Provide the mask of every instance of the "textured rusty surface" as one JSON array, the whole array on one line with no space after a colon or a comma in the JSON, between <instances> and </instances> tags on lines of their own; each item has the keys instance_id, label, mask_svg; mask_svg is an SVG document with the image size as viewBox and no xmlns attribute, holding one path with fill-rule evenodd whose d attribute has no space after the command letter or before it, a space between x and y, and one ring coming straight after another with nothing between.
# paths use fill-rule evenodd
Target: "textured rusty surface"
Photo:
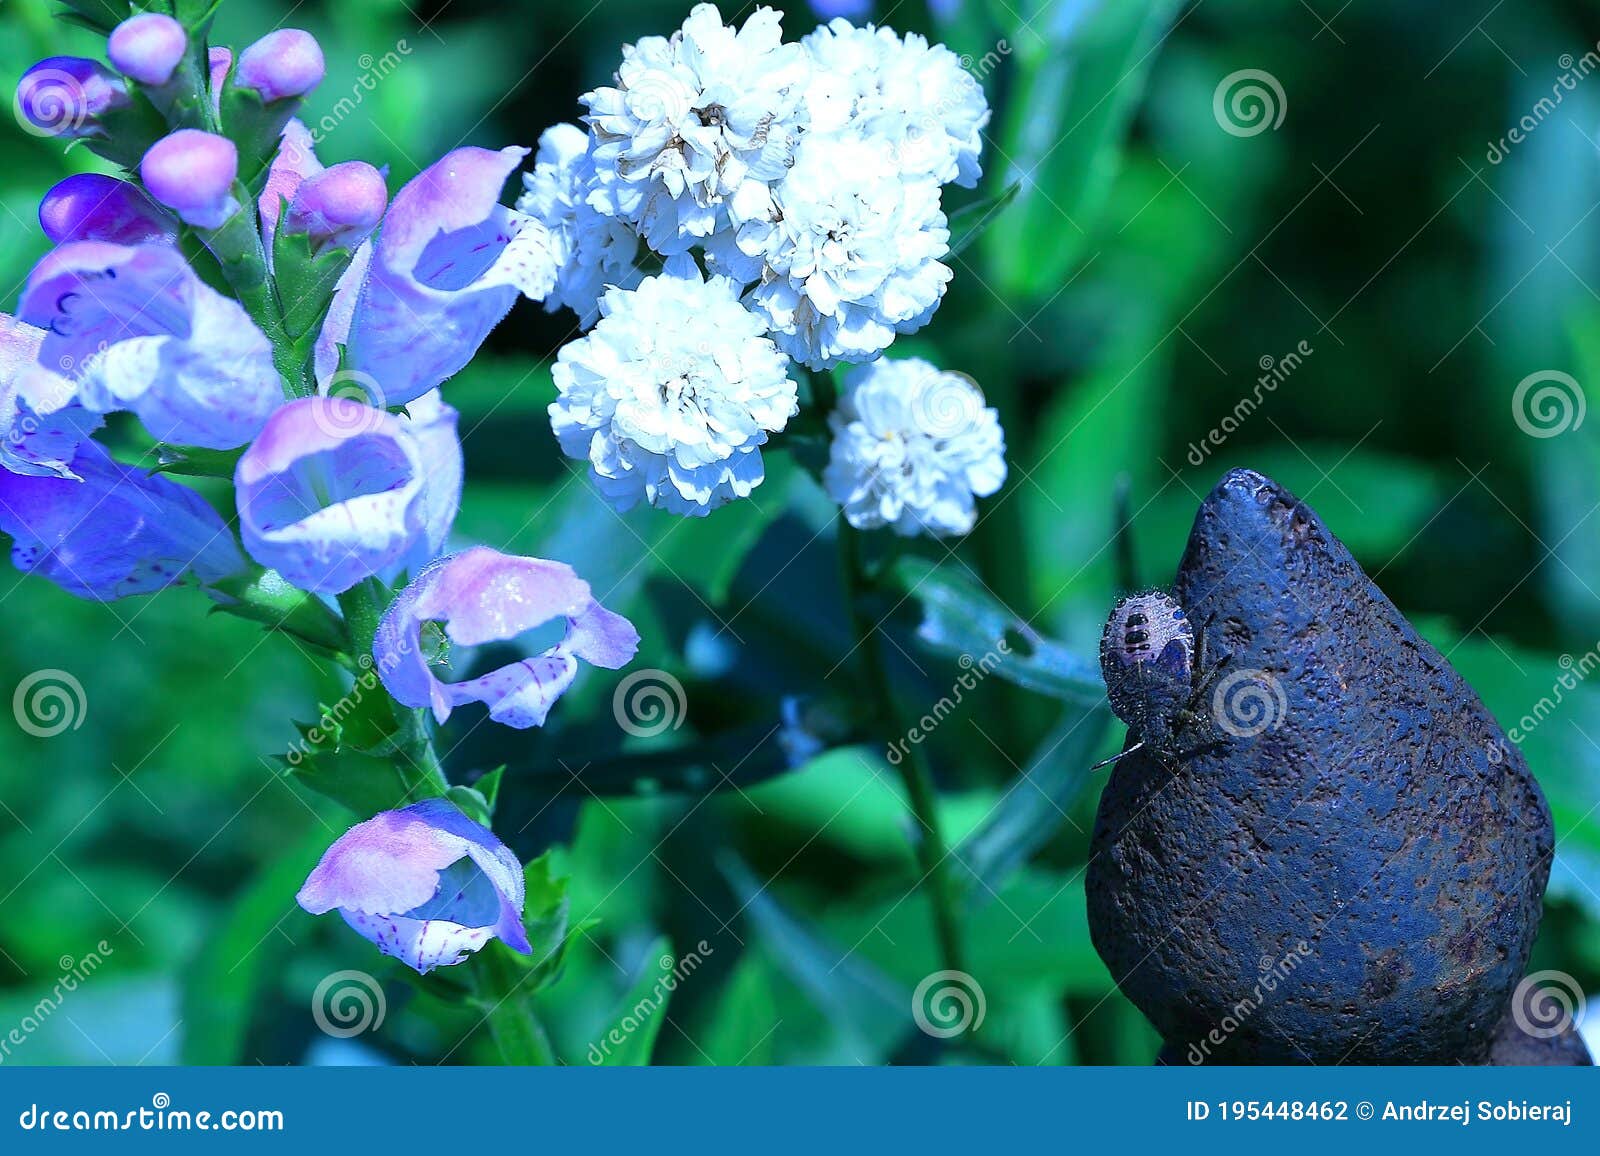
<instances>
[{"instance_id":1,"label":"textured rusty surface","mask_svg":"<svg viewBox=\"0 0 1600 1156\"><path fill-rule=\"evenodd\" d=\"M1276 725L1250 737L1234 737L1175 761L1133 752L1115 766L1100 801L1087 884L1092 940L1123 990L1178 1052L1204 1040L1208 1060L1227 1062L1481 1062L1528 959L1552 856L1549 809L1522 759L1467 684L1410 626L1309 508L1260 474L1236 469L1202 503L1178 575L1176 593L1212 655L1230 654L1229 677L1251 670L1282 692Z\"/></svg>"}]
</instances>

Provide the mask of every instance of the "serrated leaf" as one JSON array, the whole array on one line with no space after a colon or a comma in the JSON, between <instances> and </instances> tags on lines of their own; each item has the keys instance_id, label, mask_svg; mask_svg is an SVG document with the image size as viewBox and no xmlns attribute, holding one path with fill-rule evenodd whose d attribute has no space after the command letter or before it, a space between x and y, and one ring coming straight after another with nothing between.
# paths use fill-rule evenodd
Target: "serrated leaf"
<instances>
[{"instance_id":1,"label":"serrated leaf","mask_svg":"<svg viewBox=\"0 0 1600 1156\"><path fill-rule=\"evenodd\" d=\"M924 558L906 557L893 566L893 581L909 596L920 602L924 616L916 634L919 640L935 652L983 666L992 673L1026 688L1084 706L1097 706L1105 700L1104 685L1096 665L1045 636L1004 608L987 592L955 568L935 565Z\"/></svg>"}]
</instances>

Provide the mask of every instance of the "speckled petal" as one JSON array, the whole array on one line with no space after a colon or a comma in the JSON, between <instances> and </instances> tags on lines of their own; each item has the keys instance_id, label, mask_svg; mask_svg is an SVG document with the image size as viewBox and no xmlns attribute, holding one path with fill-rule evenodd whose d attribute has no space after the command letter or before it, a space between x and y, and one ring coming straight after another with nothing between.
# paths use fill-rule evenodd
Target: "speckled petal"
<instances>
[{"instance_id":1,"label":"speckled petal","mask_svg":"<svg viewBox=\"0 0 1600 1156\"><path fill-rule=\"evenodd\" d=\"M442 723L455 707L474 701L485 702L495 720L520 729L543 724L551 705L572 682L578 657L612 669L627 663L636 649L639 637L629 621L597 606L587 585L566 564L504 555L485 547L475 547L432 563L393 601L378 630L373 650L379 673L392 696L408 706L429 708ZM567 619L564 639L544 652L459 683L445 683L434 674L422 649L421 633L424 623L439 622L452 642L463 647L508 640L557 617Z\"/></svg>"},{"instance_id":2,"label":"speckled petal","mask_svg":"<svg viewBox=\"0 0 1600 1156\"><path fill-rule=\"evenodd\" d=\"M168 479L117 463L95 442L85 442L69 465L74 477L25 476L0 470L0 529L13 538L12 559L19 571L39 573L73 595L90 600L107 601L164 588L191 573L209 583L243 570L245 562L223 520L197 493Z\"/></svg>"}]
</instances>

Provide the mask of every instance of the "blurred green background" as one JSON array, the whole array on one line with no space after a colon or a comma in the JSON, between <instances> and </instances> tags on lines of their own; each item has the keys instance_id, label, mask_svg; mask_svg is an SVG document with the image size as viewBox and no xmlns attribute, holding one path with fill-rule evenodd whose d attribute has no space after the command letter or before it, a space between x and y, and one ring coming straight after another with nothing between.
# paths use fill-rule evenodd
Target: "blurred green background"
<instances>
[{"instance_id":1,"label":"blurred green background","mask_svg":"<svg viewBox=\"0 0 1600 1156\"><path fill-rule=\"evenodd\" d=\"M1139 581L1169 582L1198 499L1230 465L1253 465L1307 498L1394 600L1459 667L1506 726L1540 711L1523 747L1556 814L1557 860L1534 962L1600 986L1600 686L1559 692L1563 663L1600 647L1600 418L1551 438L1527 436L1512 412L1517 383L1542 370L1600 383L1600 78L1559 85L1600 38L1600 4L1575 0L1463 6L1410 0L946 0L933 9L909 0L874 15L967 53L994 106L982 195L1020 188L957 260L951 292L928 330L898 345L975 376L1002 412L1012 476L967 542L916 549L938 571L910 598L883 601L899 694L914 717L952 689L979 624L1043 655L1055 639L1089 666L1116 587L1118 492L1125 492ZM829 504L808 472L815 445L780 440L756 498L694 523L647 511L613 517L561 460L545 420L551 357L573 327L524 303L446 395L463 412L469 479L461 536L570 562L646 636L636 667L668 670L686 687L687 721L660 737L619 745L610 700L620 675L586 670L545 731L520 734L453 719L451 767L460 779L506 762L500 831L524 857L558 845L580 933L561 980L538 997L559 1052L576 1064L650 987L663 952L710 951L620 1058L671 1063L939 1062L1150 1063L1158 1041L1116 988L1088 941L1081 876L1100 781L1084 768L1116 747L1122 731L1072 678L1027 687L1029 662L1001 667L927 741L961 863L971 969L987 996L984 1028L946 1046L914 1028L910 992L938 964L896 777L878 744L842 745L782 775L784 699L839 723L856 696ZM47 739L0 727L0 1034L25 1018L71 963L107 940L107 963L4 1062L495 1062L477 1015L441 990L418 992L337 920L305 917L291 897L316 856L355 816L288 783L271 761L341 688L282 641L206 611L193 589L99 607L8 572L0 576L0 693L43 666L71 671L86 691L83 725ZM530 144L614 68L622 41L675 28L688 4L658 0L301 3L226 0L213 41L240 46L285 21L321 37L330 72L306 119L337 115L321 156L388 164L393 188L455 144ZM45 245L32 214L43 191L92 157L11 130L0 137L0 277L6 309ZM8 86L37 57L101 47L50 17L45 0L3 0L0 73ZM341 968L372 972L389 1008L382 1028L348 1041L316 1029L312 989ZM1283 92L1281 125L1240 136L1217 119L1218 85L1246 68L1269 72ZM1201 443L1293 351L1301 358L1218 449ZM1492 162L1489 149L1527 116L1535 127ZM785 25L797 37L819 17L790 3ZM917 627L931 595L960 610Z\"/></svg>"}]
</instances>

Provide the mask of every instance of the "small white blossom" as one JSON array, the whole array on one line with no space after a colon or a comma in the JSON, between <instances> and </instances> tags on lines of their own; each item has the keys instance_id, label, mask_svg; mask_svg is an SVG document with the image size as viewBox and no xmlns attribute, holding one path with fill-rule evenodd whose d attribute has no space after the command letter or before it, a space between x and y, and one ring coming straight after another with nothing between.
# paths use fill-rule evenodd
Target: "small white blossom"
<instances>
[{"instance_id":1,"label":"small white blossom","mask_svg":"<svg viewBox=\"0 0 1600 1156\"><path fill-rule=\"evenodd\" d=\"M886 144L904 174L929 176L941 184L954 183L970 188L978 184L983 131L991 115L983 90L954 53L911 32L902 39L889 28L857 27L838 17L805 38L802 42L813 62L813 78L806 97L812 125L821 132L849 128Z\"/></svg>"},{"instance_id":2,"label":"small white blossom","mask_svg":"<svg viewBox=\"0 0 1600 1156\"><path fill-rule=\"evenodd\" d=\"M985 407L983 395L969 377L941 371L922 358L898 359L883 359L852 371L839 406L829 418L834 437L824 481L830 496L842 506L848 523L859 530L890 526L903 537L923 533L937 537L966 534L976 521L975 499L997 493L1007 475L1004 440L995 409Z\"/></svg>"},{"instance_id":3,"label":"small white blossom","mask_svg":"<svg viewBox=\"0 0 1600 1156\"><path fill-rule=\"evenodd\" d=\"M869 361L893 341L895 334L918 330L936 309L952 271L938 260L948 252L949 231L939 203L939 189L930 178L904 178L881 147L861 136L807 136L786 179L769 189L759 186L743 189L733 204L734 228L707 248L717 269L755 284L748 302L767 317L778 345L797 360L820 370L841 361Z\"/></svg>"},{"instance_id":4,"label":"small white blossom","mask_svg":"<svg viewBox=\"0 0 1600 1156\"><path fill-rule=\"evenodd\" d=\"M715 6L700 4L671 38L647 37L627 47L614 86L597 88L583 97L594 142L595 166L620 178L602 191L605 209L634 223L652 248L663 254L679 253L713 233L725 220L725 201L747 181L766 182L782 176L804 124L808 56L801 44L783 44L779 12L759 7L738 31L724 25Z\"/></svg>"},{"instance_id":5,"label":"small white blossom","mask_svg":"<svg viewBox=\"0 0 1600 1156\"><path fill-rule=\"evenodd\" d=\"M593 325L598 316L600 295L610 286L633 287L642 278L634 262L638 252L638 237L627 224L601 212L591 201L604 199L601 176L594 167L589 134L575 124L557 124L541 135L534 170L523 174L525 191L515 207L544 224L549 231L558 268L555 287L544 299L545 308L552 313L564 305L577 313L585 329Z\"/></svg>"},{"instance_id":6,"label":"small white blossom","mask_svg":"<svg viewBox=\"0 0 1600 1156\"><path fill-rule=\"evenodd\" d=\"M552 373L560 396L548 410L562 449L569 457L588 460L601 493L620 511L640 501L679 514L701 516L733 499L748 496L764 477L760 447L797 412L796 386L787 376L787 361L766 334L763 322L739 303L736 289L722 278L703 279L688 257L669 262L669 273L645 279L635 290L609 289L601 300L601 319L587 335L562 348Z\"/></svg>"}]
</instances>

